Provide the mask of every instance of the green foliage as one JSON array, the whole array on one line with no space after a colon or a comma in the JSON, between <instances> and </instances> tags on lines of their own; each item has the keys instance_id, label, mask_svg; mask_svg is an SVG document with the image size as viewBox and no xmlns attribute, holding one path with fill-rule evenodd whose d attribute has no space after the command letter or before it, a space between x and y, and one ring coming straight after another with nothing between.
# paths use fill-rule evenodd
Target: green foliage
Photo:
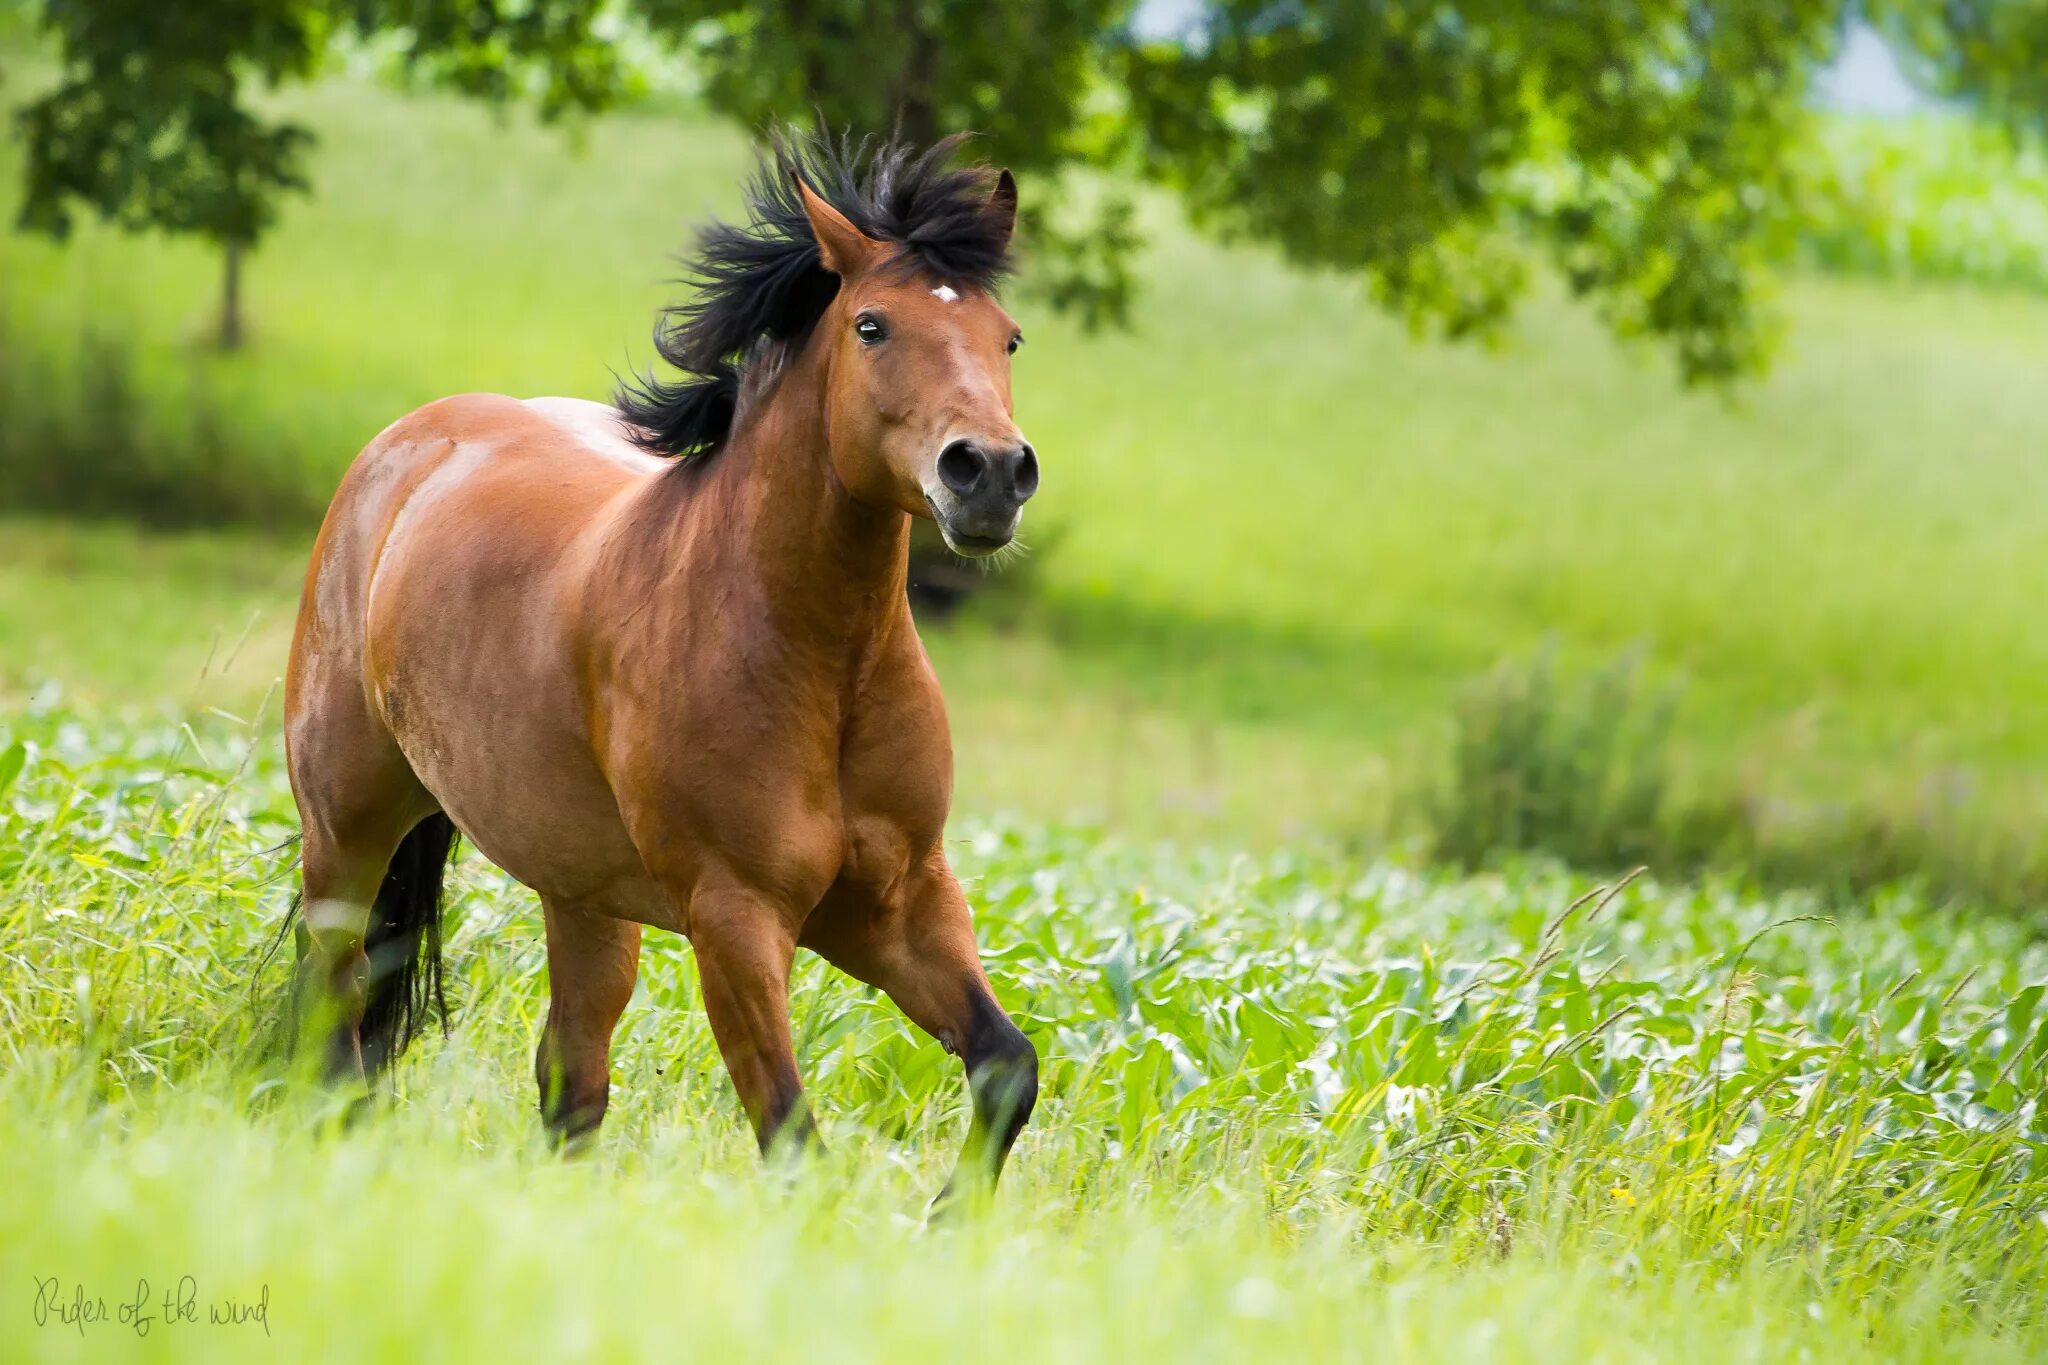
<instances>
[{"instance_id":1,"label":"green foliage","mask_svg":"<svg viewBox=\"0 0 2048 1365\"><path fill-rule=\"evenodd\" d=\"M50 0L41 0L42 29L57 42L61 80L15 115L27 150L19 226L66 238L80 206L123 228L199 236L227 249L219 334L224 349L240 345L240 257L276 219L280 195L310 188L302 165L312 134L299 123L267 120L248 107L251 86L274 87L305 79L318 68L334 34L349 28L363 35L397 29L407 67L433 74L463 92L502 100L537 83L543 115L601 107L615 95L620 75L614 54L592 31L602 0L530 0L510 9L490 0Z\"/></svg>"},{"instance_id":2,"label":"green foliage","mask_svg":"<svg viewBox=\"0 0 2048 1365\"><path fill-rule=\"evenodd\" d=\"M1965 4L1943 0L1871 0L1866 7L1875 21L1917 60L1917 73L1929 87L1987 111L2016 130L2035 134L2048 133L2048 4L2041 0L1971 0Z\"/></svg>"},{"instance_id":3,"label":"green foliage","mask_svg":"<svg viewBox=\"0 0 2048 1365\"><path fill-rule=\"evenodd\" d=\"M532 104L545 121L602 109L619 97L626 75L606 20L605 0L330 0L352 20L358 37L392 36L405 69L425 81L498 104L519 100Z\"/></svg>"},{"instance_id":4,"label":"green foliage","mask_svg":"<svg viewBox=\"0 0 2048 1365\"><path fill-rule=\"evenodd\" d=\"M1501 852L1541 850L1580 867L1607 870L1654 860L1660 848L1659 821L1670 788L1669 741L1677 694L1645 685L1639 658L1626 656L1581 676L1561 673L1548 648L1523 665L1502 664L1485 682L1469 689L1458 705L1447 785L1434 801L1433 832L1438 853L1471 866Z\"/></svg>"},{"instance_id":5,"label":"green foliage","mask_svg":"<svg viewBox=\"0 0 2048 1365\"><path fill-rule=\"evenodd\" d=\"M222 399L200 359L188 360L181 393L156 391L138 372L135 342L88 319L75 337L25 337L16 332L0 299L0 406L10 417L0 428L0 488L10 506L94 517L118 517L157 527L245 524L273 527L315 525L324 507L323 495L271 446L260 442L222 410Z\"/></svg>"},{"instance_id":6,"label":"green foliage","mask_svg":"<svg viewBox=\"0 0 2048 1365\"><path fill-rule=\"evenodd\" d=\"M638 9L657 32L674 35L702 67L706 97L714 108L756 129L814 112L829 125L875 135L893 130L922 146L955 129L975 129L989 155L1027 171L1054 167L1073 154L1090 92L1090 50L1104 32L1127 16L1132 0L1034 0L996 7L970 0L810 0L797 4L757 3L752 0L643 0Z\"/></svg>"},{"instance_id":7,"label":"green foliage","mask_svg":"<svg viewBox=\"0 0 2048 1365\"><path fill-rule=\"evenodd\" d=\"M278 192L307 188L301 161L310 134L297 124L265 122L244 108L242 84L252 79L273 85L311 73L331 31L327 6L302 0L229 0L167 6L151 0L45 0L42 23L57 39L65 61L60 84L18 112L19 127L29 151L20 221L26 227L62 236L70 232L77 203L129 229L153 228L200 235L222 244L252 244L274 217Z\"/></svg>"},{"instance_id":8,"label":"green foliage","mask_svg":"<svg viewBox=\"0 0 2048 1365\"><path fill-rule=\"evenodd\" d=\"M1714 6L1710 20L1681 0L1644 5L1572 3L1519 7L1305 3L1284 22L1261 0L1214 3L1203 42L1154 44L1130 54L1130 87L1144 164L1184 190L1199 215L1246 235L1275 242L1295 262L1364 272L1381 299L1458 333L1492 327L1527 286L1518 241L1527 236L1549 251L1576 293L1594 298L1621 331L1670 342L1686 379L1721 379L1758 366L1761 356L1750 282L1769 205L1783 193L1787 154L1798 131L1810 71L1832 51L1843 17L1833 0L1755 0ZM1545 171L1531 193L1521 187L1531 166Z\"/></svg>"},{"instance_id":9,"label":"green foliage","mask_svg":"<svg viewBox=\"0 0 2048 1365\"><path fill-rule=\"evenodd\" d=\"M1140 42L1122 27L1132 7L1117 0L1060 0L995 7L967 3L787 6L748 0L655 0L649 22L680 37L702 66L713 107L757 127L809 105L832 123L866 129L899 126L913 137L956 126L984 129L991 154L1032 170L1079 164L1136 173L1182 193L1197 219L1226 233L1275 245L1291 261L1364 275L1379 301L1456 336L1494 328L1529 284L1522 243L1533 238L1621 332L1672 343L1687 379L1720 379L1761 366L1764 335L1750 295L1769 207L1779 196L1811 69L1831 51L1843 18L1839 0L1718 6L1709 24L1683 3L1628 7L1575 3L1531 9L1311 3L1278 9L1262 0L1215 0L1182 35ZM1034 218L1051 296L1097 319L1121 319L1129 292L1130 207L1113 195L1073 225L1073 183L1060 180Z\"/></svg>"},{"instance_id":10,"label":"green foliage","mask_svg":"<svg viewBox=\"0 0 2048 1365\"><path fill-rule=\"evenodd\" d=\"M1596 872L1645 865L1665 877L1695 877L1720 871L1760 886L1809 890L1846 903L1886 887L1909 885L1935 903L1960 902L2025 914L2048 912L2048 856L2028 818L1995 808L1960 773L1864 790L1828 802L1756 789L1755 781L1727 775L1688 785L1679 779L1672 742L1678 691L1647 683L1636 655L1579 674L1562 669L1548 647L1525 663L1505 663L1462 697L1456 714L1447 777L1430 799L1432 846L1437 855L1472 868L1509 854L1535 851Z\"/></svg>"},{"instance_id":11,"label":"green foliage","mask_svg":"<svg viewBox=\"0 0 2048 1365\"><path fill-rule=\"evenodd\" d=\"M1904 279L1953 279L2048 292L2048 163L2038 146L2017 145L1997 128L1959 117L1898 120L1833 118L1817 121L1815 145L1807 154L1798 215L1800 241L1808 257L1828 270Z\"/></svg>"},{"instance_id":12,"label":"green foliage","mask_svg":"<svg viewBox=\"0 0 2048 1365\"><path fill-rule=\"evenodd\" d=\"M226 726L130 731L54 711L11 719L0 748L26 756L0 812L0 1274L130 1288L193 1273L204 1297L270 1289L270 1334L155 1329L148 1348L169 1358L339 1360L373 1354L583 1352L617 1360L691 1349L758 1360L920 1357L978 1332L989 1359L1352 1357L1363 1341L1429 1360L2037 1359L2048 1344L2048 1173L2040 1124L2048 1088L2047 954L2019 925L1895 901L1832 923L1794 902L1638 884L1614 891L1540 872L1466 881L1389 865L1124 845L1093 830L972 822L956 841L996 988L1044 1054L1044 1095L991 1214L945 1233L917 1223L965 1125L958 1065L879 997L807 959L793 981L794 1032L831 1154L787 1181L762 1176L704 1020L691 956L677 937L653 932L613 1056L614 1106L590 1160L564 1163L541 1149L532 1112L530 1053L547 995L537 907L472 854L454 870L455 1035L409 1054L387 1099L346 1127L262 1062L264 1030L285 966L267 953L290 881L290 809L274 746ZM0 1322L9 1358L80 1349L76 1329L36 1328L25 1306ZM111 1323L86 1328L86 1350L117 1340Z\"/></svg>"}]
</instances>

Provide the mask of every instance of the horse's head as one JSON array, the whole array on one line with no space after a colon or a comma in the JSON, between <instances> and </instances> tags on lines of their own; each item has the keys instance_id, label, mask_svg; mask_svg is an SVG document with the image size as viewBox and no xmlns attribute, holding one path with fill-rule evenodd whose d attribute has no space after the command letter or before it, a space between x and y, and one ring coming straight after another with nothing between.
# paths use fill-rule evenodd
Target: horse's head
<instances>
[{"instance_id":1,"label":"horse's head","mask_svg":"<svg viewBox=\"0 0 2048 1365\"><path fill-rule=\"evenodd\" d=\"M904 246L872 239L799 179L797 186L826 269L839 277L841 287L817 325L817 343L825 348L827 431L839 477L854 497L934 519L952 550L975 558L999 551L1015 537L1023 505L1038 488L1037 456L1013 420L1009 361L1022 340L1016 323L987 289L966 280L940 278ZM985 232L1001 251L1014 225L1017 201L1014 181L1005 170L980 210Z\"/></svg>"}]
</instances>

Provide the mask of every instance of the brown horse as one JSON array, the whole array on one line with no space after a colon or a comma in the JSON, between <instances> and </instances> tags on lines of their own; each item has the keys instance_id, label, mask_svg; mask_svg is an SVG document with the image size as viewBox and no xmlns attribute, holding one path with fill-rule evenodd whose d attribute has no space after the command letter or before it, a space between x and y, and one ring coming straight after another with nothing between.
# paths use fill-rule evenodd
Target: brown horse
<instances>
[{"instance_id":1,"label":"brown horse","mask_svg":"<svg viewBox=\"0 0 2048 1365\"><path fill-rule=\"evenodd\" d=\"M821 139L780 143L751 186L748 226L713 225L699 241L697 297L665 315L656 346L684 377L625 385L616 404L466 394L427 405L384 430L356 459L327 514L304 587L285 691L288 765L305 835L298 982L302 1038L340 1078L371 1077L395 1058L440 1000L440 880L457 831L542 899L552 996L535 1063L544 1121L560 1137L593 1131L607 1107L609 1042L635 981L642 925L680 932L693 944L712 1031L761 1147L814 1140L787 1018L787 980L798 946L888 993L911 1020L965 1060L974 1117L956 1176L993 1180L1036 1099L1037 1054L996 1002L980 964L968 907L941 844L953 780L947 713L905 599L910 517L932 517L958 554L984 556L1008 544L1039 475L1012 416L1009 359L1022 338L992 291L1007 267L1017 196L1010 174L953 165L954 139L917 156L893 144L875 151Z\"/></svg>"}]
</instances>

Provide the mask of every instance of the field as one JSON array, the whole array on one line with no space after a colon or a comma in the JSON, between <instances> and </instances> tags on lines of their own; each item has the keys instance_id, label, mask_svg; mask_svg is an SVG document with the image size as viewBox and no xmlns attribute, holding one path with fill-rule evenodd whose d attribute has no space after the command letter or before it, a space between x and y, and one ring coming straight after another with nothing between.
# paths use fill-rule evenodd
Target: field
<instances>
[{"instance_id":1,"label":"field","mask_svg":"<svg viewBox=\"0 0 2048 1365\"><path fill-rule=\"evenodd\" d=\"M1030 339L1017 375L1021 421L1045 456L1046 485L1028 520L1040 590L1019 636L941 652L964 733L1034 734L1073 760L1004 782L990 760L963 765L991 803L1039 805L1048 783L1097 812L1219 831L1368 828L1441 735L1462 684L1549 637L1582 664L1635 648L1687 687L1680 737L1690 764L1782 796L1836 797L1959 769L2012 806L2038 802L2048 722L2039 682L2048 666L2048 469L2037 456L2047 416L2048 310L2028 294L1790 278L1783 361L1769 382L1729 397L1675 392L1656 357L1619 350L1589 317L1542 297L1499 351L1416 345L1348 286L1194 240L1154 203L1143 303L1133 332L1084 337L1025 292L1014 302ZM65 249L17 235L0 240L0 303L22 407L79 389L89 433L53 462L70 487L120 488L125 444L171 443L203 408L229 463L213 479L283 533L271 570L253 573L247 546L225 553L238 593L213 592L142 696L183 690L215 629L236 637L257 608L265 658L275 659L310 518L367 436L420 401L463 388L604 395L614 372L649 359L644 335L689 224L730 205L746 151L731 131L667 110L590 124L576 141L452 103L404 100L338 81L291 97L322 137L315 199L296 203L250 269L253 349L226 361L203 352L217 265L198 248L89 231ZM94 396L94 337L127 346L133 392ZM69 553L48 532L14 526L15 575ZM0 650L0 682L17 690L45 675L33 646ZM1165 767L1182 776L1139 793L1116 774ZM1157 740L1108 762L1130 733Z\"/></svg>"},{"instance_id":2,"label":"field","mask_svg":"<svg viewBox=\"0 0 2048 1365\"><path fill-rule=\"evenodd\" d=\"M927 636L949 697L961 778L950 847L972 896L992 979L1044 1056L1045 1096L993 1207L949 1227L923 1221L966 1121L956 1064L875 996L807 959L793 991L800 1057L830 1152L806 1168L763 1174L711 1042L686 945L654 934L614 1055L614 1107L600 1143L578 1160L542 1148L529 1075L547 985L536 905L472 853L455 870L453 1035L421 1044L361 1122L279 1069L270 1045L285 965L271 950L294 879L274 699L311 526L342 467L371 434L416 403L463 388L598 395L646 350L666 259L705 212L731 208L743 143L687 109L645 108L562 134L337 77L288 98L322 135L315 186L251 262L252 348L225 358L204 347L217 263L190 246L86 230L70 245L0 239L0 902L0 1359L916 1358L1386 1358L1453 1361L2036 1360L2048 1355L2048 945L2041 903L1765 890L1749 875L1595 877L1512 855L1465 874L1423 862L1412 822L1472 680L1547 647L1571 670L1638 653L1651 680L1684 682L1673 739L1683 782L1833 810L1936 792L2034 851L2048 798L2047 303L2022 291L1788 275L1783 357L1769 380L1730 395L1690 394L1548 290L1495 349L1417 345L1349 285L1199 240L1150 200L1144 294L1131 332L1087 336L1020 291L1019 417L1045 459L1029 591ZM1971 276L1969 261L1852 260L1882 176L1841 190L1843 267ZM0 145L0 215L17 180L13 144Z\"/></svg>"},{"instance_id":3,"label":"field","mask_svg":"<svg viewBox=\"0 0 2048 1365\"><path fill-rule=\"evenodd\" d=\"M762 1176L699 1010L691 961L673 937L655 935L615 1056L616 1106L594 1155L567 1163L540 1149L526 1062L546 993L531 899L472 858L458 869L458 1032L407 1059L388 1107L350 1129L256 1059L283 968L263 959L290 863L272 847L290 825L271 746L226 725L108 737L51 718L1 799L0 973L0 1280L11 1286L0 1333L8 1359L459 1359L512 1355L889 1359L956 1349L1006 1359L1395 1357L1438 1360L2032 1360L2048 1349L2048 1176L2037 1104L2048 1074L2047 956L2009 921L1916 915L1905 905L1839 923L1716 888L1610 888L1537 872L1473 881L1297 854L1256 858L1137 846L1091 830L970 820L956 834L998 988L1047 1057L1045 1097L994 1209L964 1225L927 1229L919 1218L961 1130L963 1094L950 1060L872 995L810 962L792 991L801 1053L832 1153L794 1175ZM30 1285L52 1305L105 1302L105 1321L35 1321ZM200 1321L171 1321L160 1300L189 1274ZM230 1302L263 1307L266 1324L209 1325ZM146 1339L119 1315L148 1280Z\"/></svg>"}]
</instances>

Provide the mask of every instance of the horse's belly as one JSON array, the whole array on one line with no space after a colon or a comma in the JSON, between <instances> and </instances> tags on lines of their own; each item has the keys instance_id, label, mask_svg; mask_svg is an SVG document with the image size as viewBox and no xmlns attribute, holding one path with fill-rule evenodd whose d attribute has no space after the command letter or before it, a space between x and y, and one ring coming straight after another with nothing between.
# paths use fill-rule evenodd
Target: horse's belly
<instances>
[{"instance_id":1,"label":"horse's belly","mask_svg":"<svg viewBox=\"0 0 2048 1365\"><path fill-rule=\"evenodd\" d=\"M497 575L494 584L471 583L476 573L452 572L444 565L431 573L436 582L404 581L406 603L455 603L456 611L433 611L419 605L374 622L369 673L377 708L417 778L479 850L514 877L551 899L579 904L614 899L643 900L647 875L621 820L616 799L591 753L566 640L546 576Z\"/></svg>"},{"instance_id":2,"label":"horse's belly","mask_svg":"<svg viewBox=\"0 0 2048 1365\"><path fill-rule=\"evenodd\" d=\"M516 756L495 742L461 755L416 753L401 737L401 745L424 785L483 854L516 879L557 903L585 904L638 918L652 913L667 921L666 901L649 877L618 816L615 800L594 769L547 754L548 744L538 741Z\"/></svg>"}]
</instances>

